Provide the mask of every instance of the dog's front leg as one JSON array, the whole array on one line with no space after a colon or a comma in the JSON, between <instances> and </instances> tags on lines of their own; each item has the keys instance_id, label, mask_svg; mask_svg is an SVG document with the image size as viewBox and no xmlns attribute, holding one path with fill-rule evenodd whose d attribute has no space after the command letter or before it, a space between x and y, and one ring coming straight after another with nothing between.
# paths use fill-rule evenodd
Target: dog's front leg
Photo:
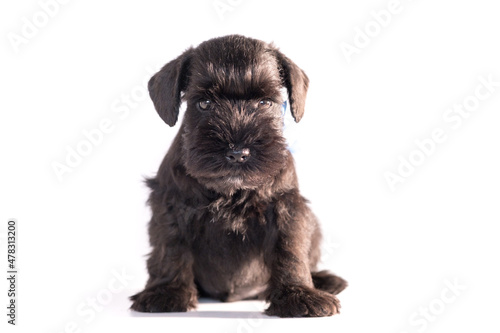
<instances>
[{"instance_id":1,"label":"dog's front leg","mask_svg":"<svg viewBox=\"0 0 500 333\"><path fill-rule=\"evenodd\" d=\"M197 299L197 291L194 283L193 262L193 257L190 249L182 237L178 225L172 222L170 214L161 218L154 215L150 225L150 236L153 249L147 263L148 272L150 276L145 289L141 292L131 297L133 301L132 310L143 312L183 312L196 307Z\"/></svg>"},{"instance_id":2,"label":"dog's front leg","mask_svg":"<svg viewBox=\"0 0 500 333\"><path fill-rule=\"evenodd\" d=\"M273 242L273 253L271 267L271 276L266 295L266 299L270 304L265 314L283 317L315 317L330 316L337 313L340 306L338 299L331 294L314 288L311 274L309 261L313 235L317 224L314 216L307 206L304 199L299 196L293 196L289 200L278 202L275 208L277 234Z\"/></svg>"}]
</instances>

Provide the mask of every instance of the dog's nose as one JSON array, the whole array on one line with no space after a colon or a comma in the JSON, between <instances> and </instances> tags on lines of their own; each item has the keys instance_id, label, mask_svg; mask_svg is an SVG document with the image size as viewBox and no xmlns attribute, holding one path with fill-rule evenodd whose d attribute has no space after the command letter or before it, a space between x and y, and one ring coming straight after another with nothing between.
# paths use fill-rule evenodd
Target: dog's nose
<instances>
[{"instance_id":1,"label":"dog's nose","mask_svg":"<svg viewBox=\"0 0 500 333\"><path fill-rule=\"evenodd\" d=\"M229 149L226 153L226 158L229 162L234 163L243 163L247 161L250 157L250 150L247 148L243 148L241 149Z\"/></svg>"}]
</instances>

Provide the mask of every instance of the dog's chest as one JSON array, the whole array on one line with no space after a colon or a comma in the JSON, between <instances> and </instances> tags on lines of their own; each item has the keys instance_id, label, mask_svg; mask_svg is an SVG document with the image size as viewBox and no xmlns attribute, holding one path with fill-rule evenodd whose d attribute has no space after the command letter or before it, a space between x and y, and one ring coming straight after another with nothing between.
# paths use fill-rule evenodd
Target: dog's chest
<instances>
[{"instance_id":1,"label":"dog's chest","mask_svg":"<svg viewBox=\"0 0 500 333\"><path fill-rule=\"evenodd\" d=\"M264 243L268 229L273 227L268 222L265 214L251 207L240 207L237 209L226 207L220 207L216 212L209 208L196 220L192 226L193 245L195 249L199 247L200 253L212 256L227 256L234 257L250 255L250 252L261 252L264 247Z\"/></svg>"},{"instance_id":2,"label":"dog's chest","mask_svg":"<svg viewBox=\"0 0 500 333\"><path fill-rule=\"evenodd\" d=\"M200 287L211 296L223 300L233 300L246 298L254 296L262 292L269 277L269 271L264 260L266 254L265 241L265 226L260 225L257 219L250 219L246 221L248 225L244 233L227 229L216 221L205 221L206 225L202 228L197 240L193 243L194 267L195 278Z\"/></svg>"},{"instance_id":3,"label":"dog's chest","mask_svg":"<svg viewBox=\"0 0 500 333\"><path fill-rule=\"evenodd\" d=\"M214 200L193 224L194 239L192 244L194 260L194 271L197 282L207 293L214 297L225 300L240 299L254 296L261 293L269 278L269 271L264 260L269 251L269 246L272 242L271 236L273 232L272 213L272 204L260 204L248 197L242 200L243 197L234 197L229 200Z\"/></svg>"},{"instance_id":4,"label":"dog's chest","mask_svg":"<svg viewBox=\"0 0 500 333\"><path fill-rule=\"evenodd\" d=\"M267 200L263 200L254 192L238 192L230 197L219 197L211 201L207 208L207 218L210 223L214 225L214 229L221 228L223 232L231 231L238 235L241 234L244 239L248 232L258 233L267 224L273 220L273 204Z\"/></svg>"}]
</instances>

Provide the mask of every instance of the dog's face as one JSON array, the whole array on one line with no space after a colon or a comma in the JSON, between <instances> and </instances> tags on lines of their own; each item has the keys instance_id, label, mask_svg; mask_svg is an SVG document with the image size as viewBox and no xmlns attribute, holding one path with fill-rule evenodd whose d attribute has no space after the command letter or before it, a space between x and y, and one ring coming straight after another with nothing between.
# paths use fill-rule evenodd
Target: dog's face
<instances>
[{"instance_id":1,"label":"dog's face","mask_svg":"<svg viewBox=\"0 0 500 333\"><path fill-rule=\"evenodd\" d=\"M181 98L188 104L181 129L182 138L183 162L187 173L209 188L218 192L231 194L240 189L254 189L268 182L282 170L285 165L288 154L282 132L282 101L281 88L287 88L291 111L296 121L299 121L303 114L308 82L306 74L273 46L257 40L234 35L209 40L185 52L179 57L166 65L149 82L150 95L159 114L166 123L173 127L177 120Z\"/></svg>"}]
</instances>

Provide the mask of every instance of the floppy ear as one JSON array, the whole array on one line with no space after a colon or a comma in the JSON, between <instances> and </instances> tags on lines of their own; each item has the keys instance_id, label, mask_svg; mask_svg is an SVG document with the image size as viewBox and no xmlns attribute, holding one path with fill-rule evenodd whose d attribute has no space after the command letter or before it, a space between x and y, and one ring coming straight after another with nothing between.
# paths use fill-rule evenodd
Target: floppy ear
<instances>
[{"instance_id":1,"label":"floppy ear","mask_svg":"<svg viewBox=\"0 0 500 333\"><path fill-rule=\"evenodd\" d=\"M149 80L148 84L149 94L160 117L170 126L174 126L177 121L181 102L181 92L185 90L187 86L187 77L191 55L193 50L191 47L177 58L168 63L157 73Z\"/></svg>"},{"instance_id":2,"label":"floppy ear","mask_svg":"<svg viewBox=\"0 0 500 333\"><path fill-rule=\"evenodd\" d=\"M299 122L304 113L306 95L308 88L309 80L305 72L301 69L291 60L278 50L275 50L275 55L278 61L280 68L280 73L283 84L287 90L290 104L291 112L296 122Z\"/></svg>"}]
</instances>

